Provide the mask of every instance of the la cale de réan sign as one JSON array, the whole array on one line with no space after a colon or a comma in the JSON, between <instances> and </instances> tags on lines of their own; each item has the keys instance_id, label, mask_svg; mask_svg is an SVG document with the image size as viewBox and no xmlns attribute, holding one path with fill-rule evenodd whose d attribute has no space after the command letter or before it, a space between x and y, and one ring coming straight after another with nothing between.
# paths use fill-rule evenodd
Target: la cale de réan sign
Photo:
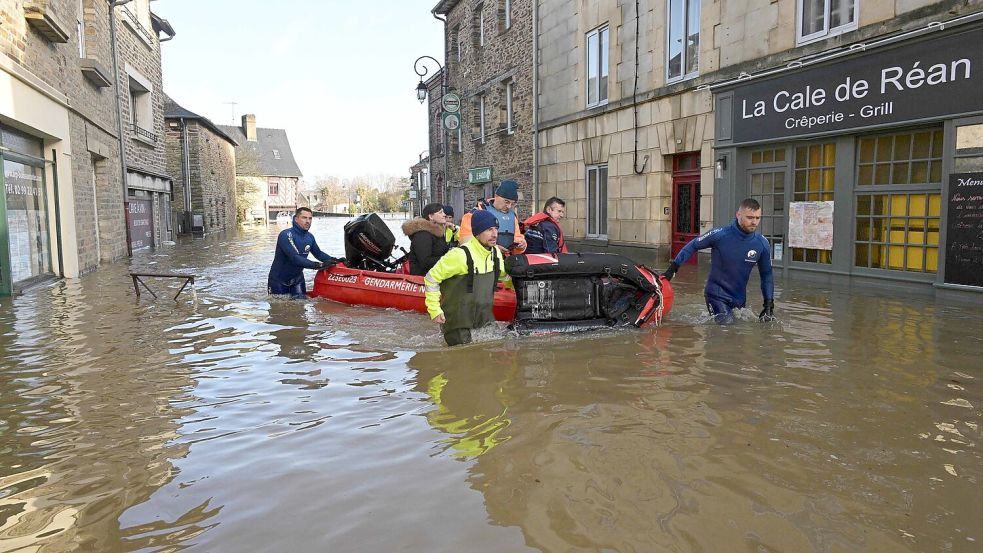
<instances>
[{"instance_id":1,"label":"la cale de r\u00e9an sign","mask_svg":"<svg viewBox=\"0 0 983 553\"><path fill-rule=\"evenodd\" d=\"M736 143L786 138L983 111L983 27L948 35L835 60L828 64L789 73L734 88L732 103L733 115L732 139Z\"/></svg>"}]
</instances>

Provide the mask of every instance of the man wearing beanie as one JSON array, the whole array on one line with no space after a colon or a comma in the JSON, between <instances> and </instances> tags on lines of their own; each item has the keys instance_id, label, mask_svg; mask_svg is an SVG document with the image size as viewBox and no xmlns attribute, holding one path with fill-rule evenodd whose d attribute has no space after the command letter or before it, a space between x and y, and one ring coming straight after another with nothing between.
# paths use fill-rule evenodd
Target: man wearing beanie
<instances>
[{"instance_id":1,"label":"man wearing beanie","mask_svg":"<svg viewBox=\"0 0 983 553\"><path fill-rule=\"evenodd\" d=\"M463 245L473 234L472 223L472 214L479 211L485 211L495 216L498 222L499 232L497 243L498 247L505 255L523 253L526 248L526 241L520 230L519 219L514 209L518 201L518 183L513 180L506 180L501 182L495 191L494 199L483 201L483 208L478 208L463 216L460 231L460 240Z\"/></svg>"},{"instance_id":2,"label":"man wearing beanie","mask_svg":"<svg viewBox=\"0 0 983 553\"><path fill-rule=\"evenodd\" d=\"M443 210L446 218L445 227L445 238L448 245L452 247L457 246L460 240L460 227L459 227L453 223L454 217L454 210L452 205L444 205Z\"/></svg>"},{"instance_id":3,"label":"man wearing beanie","mask_svg":"<svg viewBox=\"0 0 983 553\"><path fill-rule=\"evenodd\" d=\"M473 238L459 247L452 249L439 260L424 277L426 306L431 319L440 325L446 343L450 346L471 343L471 330L494 323L493 302L497 281L501 280L511 286L511 281L505 269L503 257L496 247L499 234L498 219L490 212L483 210L475 210L470 218L470 222Z\"/></svg>"}]
</instances>

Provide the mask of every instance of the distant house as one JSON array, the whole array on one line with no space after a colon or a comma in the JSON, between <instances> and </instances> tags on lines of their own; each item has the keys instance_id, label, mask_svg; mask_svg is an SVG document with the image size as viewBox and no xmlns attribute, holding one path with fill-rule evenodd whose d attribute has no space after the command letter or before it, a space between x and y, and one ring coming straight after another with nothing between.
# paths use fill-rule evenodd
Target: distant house
<instances>
[{"instance_id":1,"label":"distant house","mask_svg":"<svg viewBox=\"0 0 983 553\"><path fill-rule=\"evenodd\" d=\"M236 227L236 182L235 141L208 119L182 107L165 94L164 99L165 137L167 170L174 178L171 210L174 215L174 226L179 234L224 232Z\"/></svg>"},{"instance_id":2,"label":"distant house","mask_svg":"<svg viewBox=\"0 0 983 553\"><path fill-rule=\"evenodd\" d=\"M302 174L293 156L285 129L261 128L256 127L256 115L247 114L242 117L241 127L218 125L220 129L232 138L238 145L236 149L237 161L237 177L258 184L266 190L260 190L250 212L254 215L263 214L269 220L274 220L279 212L292 212L300 205L298 195L299 184Z\"/></svg>"}]
</instances>

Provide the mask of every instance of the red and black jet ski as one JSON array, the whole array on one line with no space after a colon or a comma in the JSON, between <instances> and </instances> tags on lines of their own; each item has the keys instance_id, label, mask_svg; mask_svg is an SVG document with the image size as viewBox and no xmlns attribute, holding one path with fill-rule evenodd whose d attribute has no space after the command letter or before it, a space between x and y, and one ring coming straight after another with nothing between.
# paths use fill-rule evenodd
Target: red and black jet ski
<instances>
[{"instance_id":1,"label":"red and black jet ski","mask_svg":"<svg viewBox=\"0 0 983 553\"><path fill-rule=\"evenodd\" d=\"M529 254L512 256L506 259L506 268L512 278L516 293L516 315L511 327L521 334L535 334L578 331L629 326L640 327L660 320L672 309L673 293L669 282L648 268L620 255L600 253L568 253L564 254Z\"/></svg>"}]
</instances>

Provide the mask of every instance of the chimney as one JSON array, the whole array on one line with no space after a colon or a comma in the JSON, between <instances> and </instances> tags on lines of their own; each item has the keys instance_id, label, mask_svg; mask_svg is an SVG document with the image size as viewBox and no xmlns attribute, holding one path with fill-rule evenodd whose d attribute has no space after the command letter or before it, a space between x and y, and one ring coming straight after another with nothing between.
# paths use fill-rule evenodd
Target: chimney
<instances>
[{"instance_id":1,"label":"chimney","mask_svg":"<svg viewBox=\"0 0 983 553\"><path fill-rule=\"evenodd\" d=\"M246 114L242 116L242 129L246 137L247 141L251 141L255 142L257 140L256 131L256 116L253 114Z\"/></svg>"}]
</instances>

